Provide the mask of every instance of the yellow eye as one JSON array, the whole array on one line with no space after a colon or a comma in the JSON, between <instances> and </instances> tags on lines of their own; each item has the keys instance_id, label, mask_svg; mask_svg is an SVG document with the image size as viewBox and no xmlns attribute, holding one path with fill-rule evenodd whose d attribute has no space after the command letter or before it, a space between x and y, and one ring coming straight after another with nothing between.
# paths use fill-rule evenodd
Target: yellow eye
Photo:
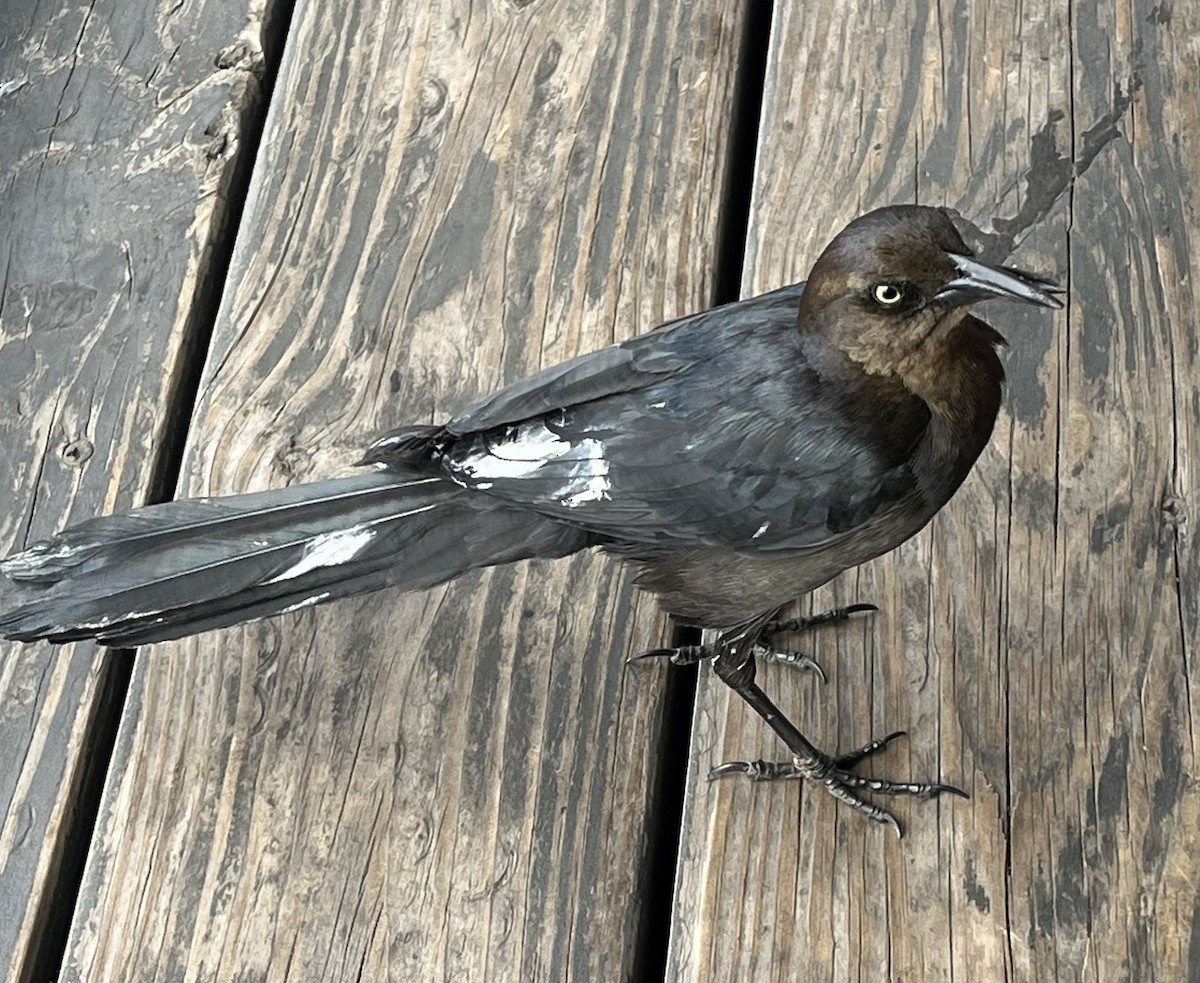
<instances>
[{"instance_id":1,"label":"yellow eye","mask_svg":"<svg viewBox=\"0 0 1200 983\"><path fill-rule=\"evenodd\" d=\"M875 286L872 291L873 298L880 306L887 307L894 307L900 304L903 299L903 292L899 287L893 284L883 283Z\"/></svg>"}]
</instances>

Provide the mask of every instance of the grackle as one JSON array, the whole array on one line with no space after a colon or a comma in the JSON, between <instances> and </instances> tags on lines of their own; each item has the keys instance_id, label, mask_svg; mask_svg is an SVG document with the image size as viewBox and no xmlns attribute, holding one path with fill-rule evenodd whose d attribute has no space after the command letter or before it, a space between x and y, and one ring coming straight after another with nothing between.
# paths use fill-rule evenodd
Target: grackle
<instances>
[{"instance_id":1,"label":"grackle","mask_svg":"<svg viewBox=\"0 0 1200 983\"><path fill-rule=\"evenodd\" d=\"M715 672L771 724L793 754L789 763L733 762L713 770L759 778L809 778L875 821L900 825L866 793L927 796L960 791L946 784L875 781L851 770L898 734L835 757L810 744L754 681L756 656L803 662L769 645L772 635L809 624L776 622L778 610L848 568L891 550L923 528L958 488L989 439L1002 395L1001 335L968 312L972 303L997 296L1058 309L1056 284L1040 276L978 262L941 209L896 205L853 220L823 251L806 282L671 322L634 339L567 361L495 393L441 426L407 426L368 446L362 474L265 492L177 501L83 522L0 562L0 570L16 584L16 605L0 616L0 634L18 640L94 638L107 645L135 645L175 638L389 586L412 590L442 583L470 569L598 547L636 566L637 581L683 622L721 630L713 644L647 652L685 662L712 658Z\"/></svg>"}]
</instances>

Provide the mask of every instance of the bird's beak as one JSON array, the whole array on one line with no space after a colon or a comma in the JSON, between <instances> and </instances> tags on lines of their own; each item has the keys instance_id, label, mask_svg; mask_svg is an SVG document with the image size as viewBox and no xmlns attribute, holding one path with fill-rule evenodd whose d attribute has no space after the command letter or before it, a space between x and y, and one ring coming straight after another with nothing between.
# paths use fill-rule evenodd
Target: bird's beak
<instances>
[{"instance_id":1,"label":"bird's beak","mask_svg":"<svg viewBox=\"0 0 1200 983\"><path fill-rule=\"evenodd\" d=\"M1022 301L1053 309L1061 309L1064 303L1055 295L1064 292L1054 281L1016 268L988 266L964 255L949 254L949 258L957 268L959 275L946 284L935 296L935 300L948 306L959 306L995 297Z\"/></svg>"}]
</instances>

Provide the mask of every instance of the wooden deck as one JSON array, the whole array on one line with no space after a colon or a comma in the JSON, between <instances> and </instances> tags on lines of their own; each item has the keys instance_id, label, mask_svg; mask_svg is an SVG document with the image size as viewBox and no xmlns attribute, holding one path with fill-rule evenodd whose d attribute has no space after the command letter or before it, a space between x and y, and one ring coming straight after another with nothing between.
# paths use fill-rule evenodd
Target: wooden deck
<instances>
[{"instance_id":1,"label":"wooden deck","mask_svg":"<svg viewBox=\"0 0 1200 983\"><path fill-rule=\"evenodd\" d=\"M6 645L0 675L0 970L8 980L620 980L1200 980L1200 708L1193 705L1200 610L1200 361L1195 314L1200 263L1200 7L1182 2L927 4L496 0L490 4L343 0L99 0L75 6L17 0L0 10L0 489L0 550L7 552L72 520L174 493L229 493L336 474L388 426L439 419L501 383L716 301L802 279L821 244L855 213L896 200L951 205L984 255L1058 273L1071 288L1064 315L997 307L988 316L1010 338L1008 398L990 448L953 504L915 541L823 589L805 608L872 599L881 613L811 640L831 682L764 667L763 684L819 744L848 746L900 726L912 737L885 759L889 772L947 776L971 792L970 801L901 804L902 842L806 788L703 780L714 761L780 753L774 737L707 674L623 665L626 655L664 639L670 626L602 556L497 569L424 594L380 595L138 652Z\"/></svg>"}]
</instances>

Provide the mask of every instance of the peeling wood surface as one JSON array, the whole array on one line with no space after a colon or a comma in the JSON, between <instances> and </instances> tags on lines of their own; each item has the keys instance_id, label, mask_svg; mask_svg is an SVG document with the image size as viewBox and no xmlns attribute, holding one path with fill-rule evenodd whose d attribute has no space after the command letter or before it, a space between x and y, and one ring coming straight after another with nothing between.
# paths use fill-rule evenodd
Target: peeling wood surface
<instances>
[{"instance_id":1,"label":"peeling wood surface","mask_svg":"<svg viewBox=\"0 0 1200 983\"><path fill-rule=\"evenodd\" d=\"M219 285L208 280L209 253L224 216L223 190L240 152L240 130L258 95L254 5L97 2L62 6L18 0L0 7L0 452L0 485L9 506L0 512L0 553L5 554L69 522L142 501L152 486L153 455L177 420L170 410L176 372L188 357L186 343L193 316ZM27 971L46 919L62 919L59 868L80 781L89 766L90 738L120 655L0 643L0 912L0 977L14 980Z\"/></svg>"},{"instance_id":2,"label":"peeling wood surface","mask_svg":"<svg viewBox=\"0 0 1200 983\"><path fill-rule=\"evenodd\" d=\"M914 199L956 207L976 244L995 259L1016 248L1020 266L1058 271L1070 286L1070 308L1056 316L997 305L987 316L1010 338L1008 398L991 446L957 498L920 538L820 590L812 608L870 599L882 607L875 618L804 640L832 673L829 686L774 666L758 669L763 686L819 746L848 748L901 726L911 737L874 766L889 777L945 777L970 791L971 801L895 802L908 833L903 842L851 815L820 790L702 779L723 758L778 757L782 746L706 674L698 695L668 979L1029 980L1200 979L1196 669L1200 555L1193 529L1200 492L1200 390L1194 286L1200 274L1200 66L1194 52L1200 17L1189 4L885 6L845 0L820 7L777 4L766 90L745 283L747 293L800 278L829 234L867 206Z\"/></svg>"},{"instance_id":3,"label":"peeling wood surface","mask_svg":"<svg viewBox=\"0 0 1200 983\"><path fill-rule=\"evenodd\" d=\"M67 953L65 979L619 979L637 974L662 720L663 669L625 670L623 657L663 633L661 618L602 557L494 570L421 595L382 594L141 653ZM389 426L439 419L501 383L710 303L720 189L743 9L722 3L665 5L629 1L439 6L314 0L298 5L216 331L186 465L188 492L230 492L333 474Z\"/></svg>"}]
</instances>

